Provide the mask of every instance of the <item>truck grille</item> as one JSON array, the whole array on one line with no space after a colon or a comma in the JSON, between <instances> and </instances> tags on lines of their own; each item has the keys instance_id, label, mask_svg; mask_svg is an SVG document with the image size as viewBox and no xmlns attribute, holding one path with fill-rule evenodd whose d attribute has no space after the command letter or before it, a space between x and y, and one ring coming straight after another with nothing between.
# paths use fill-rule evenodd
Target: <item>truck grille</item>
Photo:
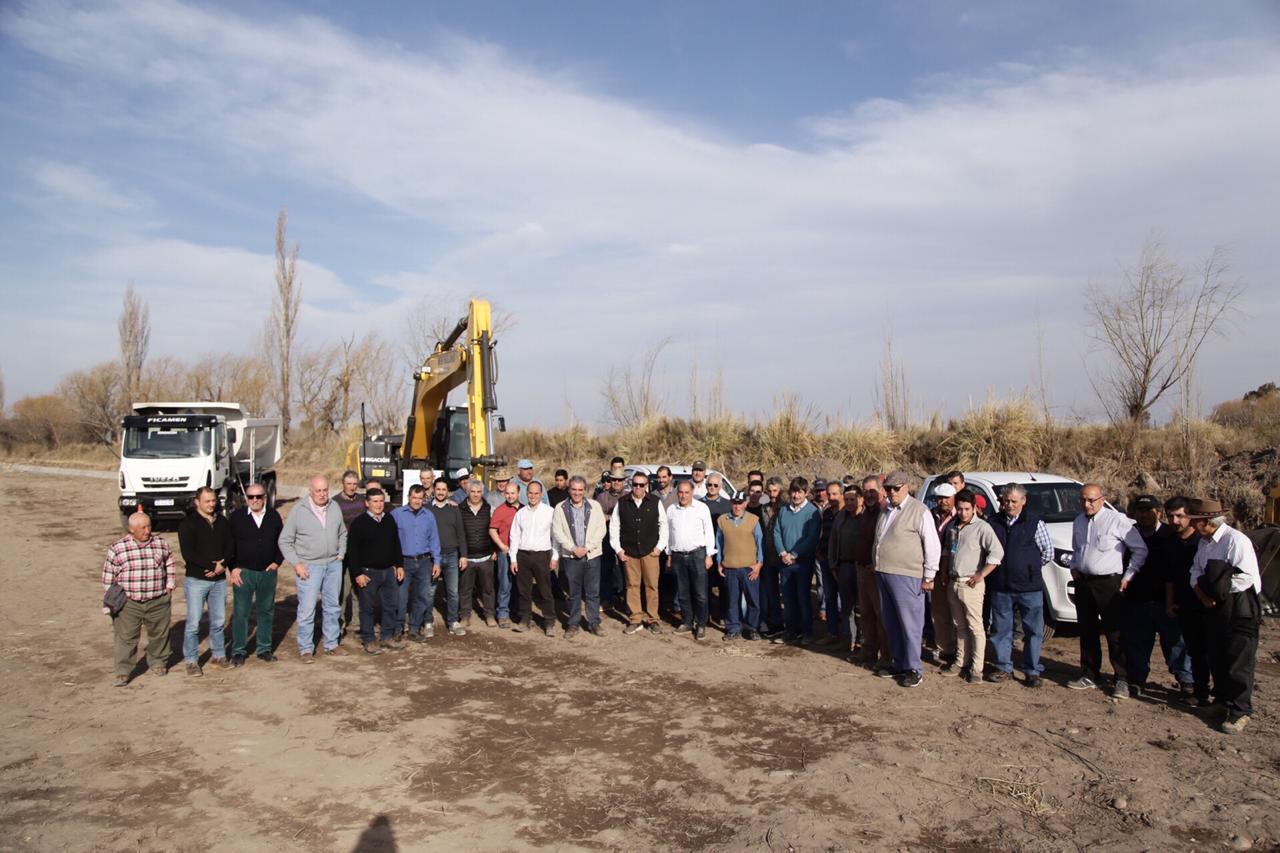
<instances>
[{"instance_id":1,"label":"truck grille","mask_svg":"<svg viewBox=\"0 0 1280 853\"><path fill-rule=\"evenodd\" d=\"M188 482L188 478L172 477L164 477L152 478L142 477L142 485L146 488L180 489L185 488Z\"/></svg>"}]
</instances>

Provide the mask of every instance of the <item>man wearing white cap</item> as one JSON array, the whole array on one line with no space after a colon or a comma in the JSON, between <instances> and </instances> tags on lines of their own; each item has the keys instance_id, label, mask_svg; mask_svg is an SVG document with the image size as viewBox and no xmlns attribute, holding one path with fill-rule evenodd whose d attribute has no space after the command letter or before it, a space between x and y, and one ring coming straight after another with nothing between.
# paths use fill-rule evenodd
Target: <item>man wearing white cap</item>
<instances>
[{"instance_id":1,"label":"man wearing white cap","mask_svg":"<svg viewBox=\"0 0 1280 853\"><path fill-rule=\"evenodd\" d=\"M517 478L516 482L520 492L520 500L522 505L528 506L528 496L527 492L529 483L535 482L534 473L534 466L531 460L524 458L517 461ZM541 485L541 481L537 481Z\"/></svg>"},{"instance_id":2,"label":"man wearing white cap","mask_svg":"<svg viewBox=\"0 0 1280 853\"><path fill-rule=\"evenodd\" d=\"M954 629L949 600L951 574L949 567L950 555L943 549L934 589L928 593L929 607L926 611L926 622L925 635L927 644L935 648L939 665L949 663L955 659L957 651L957 635ZM934 490L935 505L932 512L940 543L946 541L947 533L956 519L955 497L958 491L950 483L940 483Z\"/></svg>"},{"instance_id":3,"label":"man wearing white cap","mask_svg":"<svg viewBox=\"0 0 1280 853\"><path fill-rule=\"evenodd\" d=\"M469 469L465 467L461 467L454 472L454 478L457 483L457 487L451 495L451 501L460 506L461 506L469 500L469 491L470 473Z\"/></svg>"}]
</instances>

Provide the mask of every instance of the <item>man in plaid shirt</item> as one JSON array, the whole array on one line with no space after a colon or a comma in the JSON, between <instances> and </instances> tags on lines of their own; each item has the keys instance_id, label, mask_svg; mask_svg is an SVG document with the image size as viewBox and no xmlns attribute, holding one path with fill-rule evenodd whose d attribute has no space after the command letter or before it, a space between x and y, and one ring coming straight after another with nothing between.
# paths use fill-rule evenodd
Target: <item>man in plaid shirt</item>
<instances>
[{"instance_id":1,"label":"man in plaid shirt","mask_svg":"<svg viewBox=\"0 0 1280 853\"><path fill-rule=\"evenodd\" d=\"M165 675L170 652L169 639L171 596L176 580L175 560L165 540L152 535L150 518L144 513L136 512L128 520L129 533L110 546L102 570L102 583L105 590L115 583L121 586L128 600L120 613L113 618L115 673L115 686L123 687L128 685L141 632L145 625L148 640L147 653L149 668L157 675Z\"/></svg>"}]
</instances>

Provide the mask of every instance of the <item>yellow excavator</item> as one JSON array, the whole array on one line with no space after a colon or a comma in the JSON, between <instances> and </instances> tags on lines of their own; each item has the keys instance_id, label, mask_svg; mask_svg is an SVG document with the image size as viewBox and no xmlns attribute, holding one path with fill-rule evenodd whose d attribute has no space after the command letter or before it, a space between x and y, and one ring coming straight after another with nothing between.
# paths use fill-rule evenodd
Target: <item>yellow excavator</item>
<instances>
[{"instance_id":1,"label":"yellow excavator","mask_svg":"<svg viewBox=\"0 0 1280 853\"><path fill-rule=\"evenodd\" d=\"M491 468L507 464L505 458L494 454L493 430L505 431L505 420L496 414L496 364L490 302L474 298L467 313L414 374L413 400L403 435L385 434L369 435L362 416L362 439L348 448L347 467L360 473L362 483L377 480L397 501L406 480L417 481L417 471L430 467L453 484L456 470L465 467L489 488ZM467 397L465 406L446 406L449 393L466 382Z\"/></svg>"}]
</instances>

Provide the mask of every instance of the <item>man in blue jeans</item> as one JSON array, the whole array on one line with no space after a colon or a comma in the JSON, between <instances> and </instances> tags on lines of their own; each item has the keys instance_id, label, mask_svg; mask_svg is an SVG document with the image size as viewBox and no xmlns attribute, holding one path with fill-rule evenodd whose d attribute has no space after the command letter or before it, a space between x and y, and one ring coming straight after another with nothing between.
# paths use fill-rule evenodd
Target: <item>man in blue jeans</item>
<instances>
[{"instance_id":1,"label":"man in blue jeans","mask_svg":"<svg viewBox=\"0 0 1280 853\"><path fill-rule=\"evenodd\" d=\"M492 511L490 519L490 536L498 550L494 568L497 573L496 609L499 628L504 630L512 627L509 618L512 594L519 594L513 587L513 579L510 569L510 532L516 514L521 507L519 486L509 482L504 488L504 503Z\"/></svg>"},{"instance_id":2,"label":"man in blue jeans","mask_svg":"<svg viewBox=\"0 0 1280 853\"><path fill-rule=\"evenodd\" d=\"M724 581L725 597L725 643L741 638L752 640L758 638L760 617L759 596L760 588L759 579L763 563L763 539L759 519L747 511L748 494L741 490L733 499L731 511L716 520L717 552L720 556L718 573ZM745 619L742 615L741 600L745 597L747 605Z\"/></svg>"},{"instance_id":3,"label":"man in blue jeans","mask_svg":"<svg viewBox=\"0 0 1280 853\"><path fill-rule=\"evenodd\" d=\"M300 501L288 515L279 541L280 549L286 561L294 566L298 601L296 624L300 657L304 664L314 663L315 641L314 623L317 601L322 605L322 642L325 655L340 656L348 654L340 645L339 602L347 537L347 530L340 508L329 499L329 483L324 475L315 475L310 479L308 496Z\"/></svg>"},{"instance_id":4,"label":"man in blue jeans","mask_svg":"<svg viewBox=\"0 0 1280 853\"><path fill-rule=\"evenodd\" d=\"M447 481L443 478L438 478L433 487L434 496L427 507L435 517L439 539L439 555L437 559L446 588L446 628L453 636L463 636L466 632L460 620L459 573L467 570L468 560L461 553L467 539L459 507L450 500L450 492Z\"/></svg>"},{"instance_id":5,"label":"man in blue jeans","mask_svg":"<svg viewBox=\"0 0 1280 853\"><path fill-rule=\"evenodd\" d=\"M234 558L233 536L226 518L217 513L218 497L212 488L202 487L196 492L195 507L180 523L178 533L181 554L185 563L184 593L187 611L183 647L187 675L202 676L202 670L199 664L199 623L207 602L209 617L209 645L214 664L222 668L230 668L225 649L225 622L227 587L227 574Z\"/></svg>"},{"instance_id":6,"label":"man in blue jeans","mask_svg":"<svg viewBox=\"0 0 1280 853\"><path fill-rule=\"evenodd\" d=\"M393 509L391 515L396 524L404 562L404 574L397 591L397 613L394 633L398 636L408 625L408 636L411 641L422 643L434 636L434 597L441 571L438 559L440 548L437 525L434 514L425 507L425 490L419 483L409 488L407 504Z\"/></svg>"},{"instance_id":7,"label":"man in blue jeans","mask_svg":"<svg viewBox=\"0 0 1280 853\"><path fill-rule=\"evenodd\" d=\"M1129 509L1137 528L1149 550L1149 557L1136 572L1127 568L1120 584L1125 603L1122 633L1131 692L1140 695L1150 674L1150 662L1155 640L1158 634L1165 662L1183 694L1193 694L1194 684L1191 663L1177 618L1168 612L1166 585L1171 575L1167 565L1172 562L1172 551L1177 534L1173 526L1162 523L1160 515L1161 505L1153 495L1138 495L1131 501Z\"/></svg>"},{"instance_id":8,"label":"man in blue jeans","mask_svg":"<svg viewBox=\"0 0 1280 853\"><path fill-rule=\"evenodd\" d=\"M595 500L586 497L587 484L582 476L574 476L568 482L568 497L553 509L552 536L560 556L560 570L568 586L565 639L572 639L579 634L584 600L587 631L594 635L600 635L600 559L607 530L607 520L601 505Z\"/></svg>"},{"instance_id":9,"label":"man in blue jeans","mask_svg":"<svg viewBox=\"0 0 1280 853\"><path fill-rule=\"evenodd\" d=\"M794 645L806 646L812 641L813 616L810 592L821 525L819 510L808 500L809 484L806 478L797 477L791 481L789 489L790 502L778 510L773 529L773 541L782 565L781 575L786 641Z\"/></svg>"},{"instance_id":10,"label":"man in blue jeans","mask_svg":"<svg viewBox=\"0 0 1280 853\"><path fill-rule=\"evenodd\" d=\"M1001 512L991 518L990 524L1004 550L1003 559L986 580L991 603L992 621L991 640L995 655L992 669L984 679L996 683L1007 680L1012 672L1013 621L1015 607L1020 611L1024 646L1022 670L1026 687L1035 688L1042 687L1040 653L1043 636L1045 591L1042 569L1053 557L1052 540L1043 521L1033 514L1025 511L1026 491L1020 484L1010 484L1004 488L1000 500Z\"/></svg>"}]
</instances>

